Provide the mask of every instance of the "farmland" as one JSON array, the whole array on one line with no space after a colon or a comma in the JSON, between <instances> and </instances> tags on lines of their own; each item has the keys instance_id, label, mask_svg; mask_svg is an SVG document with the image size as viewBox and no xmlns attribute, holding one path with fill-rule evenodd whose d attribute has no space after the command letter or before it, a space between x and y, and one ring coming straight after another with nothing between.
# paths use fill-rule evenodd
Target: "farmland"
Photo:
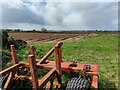
<instances>
[{"instance_id":1,"label":"farmland","mask_svg":"<svg viewBox=\"0 0 120 90\"><path fill-rule=\"evenodd\" d=\"M103 90L118 89L118 37L117 35L107 34L69 34L62 34L40 33L9 33L9 36L11 36L15 38L16 39L21 39L27 41L29 41L38 42L33 45L36 47L37 51L38 52L36 56L37 58L41 58L43 56L53 47L55 43L38 43L46 41L44 42L55 40L55 42L65 40L62 47L63 61L68 61L84 63L98 64L99 66L99 90ZM24 47L26 48L17 51L19 59L19 61L27 61L27 56L29 53L29 46ZM63 74L63 79L66 80L66 76L64 75ZM49 57L52 58L53 58L53 56ZM69 39L71 40L66 40ZM76 39L77 37L77 41ZM70 39L71 38L73 39Z\"/></svg>"},{"instance_id":2,"label":"farmland","mask_svg":"<svg viewBox=\"0 0 120 90\"><path fill-rule=\"evenodd\" d=\"M78 38L84 36L95 36L96 34L91 33L93 34L67 34L53 33L26 33L20 32L22 33L9 33L9 36L14 38L17 39L21 39L25 41L32 42L42 42L55 41L59 41L63 40L72 39Z\"/></svg>"}]
</instances>

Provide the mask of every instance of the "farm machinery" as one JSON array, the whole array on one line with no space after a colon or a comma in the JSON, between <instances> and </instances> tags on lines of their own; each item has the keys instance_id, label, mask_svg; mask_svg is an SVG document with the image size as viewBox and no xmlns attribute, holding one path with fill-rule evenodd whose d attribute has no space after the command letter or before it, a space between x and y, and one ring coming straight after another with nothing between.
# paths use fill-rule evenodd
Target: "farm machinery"
<instances>
[{"instance_id":1,"label":"farm machinery","mask_svg":"<svg viewBox=\"0 0 120 90\"><path fill-rule=\"evenodd\" d=\"M11 52L13 64L14 65L0 72L1 80L2 78L2 83L1 88L4 89L8 89L23 88L25 88L20 86L20 85L22 81L30 82L32 85L32 89L37 90L47 90L56 89L67 90L71 89L80 90L96 90L98 87L98 65L96 64L87 64L72 62L63 62L62 59L62 51L61 47L63 43L62 42L58 42L55 46L40 59L37 59L35 53L36 55L36 50L34 46L30 46L30 55L28 55L28 62L18 62L18 57L16 53L15 46L13 45L11 45ZM79 73L79 75L78 77L74 77L70 80L69 80L67 84L64 84L62 78L62 72L74 72ZM38 78L38 71L39 67L42 71L48 70L47 74L40 78ZM54 60L48 60L48 56L49 58L54 52ZM42 72L41 70L40 72ZM30 75L27 75L28 74Z\"/></svg>"}]
</instances>

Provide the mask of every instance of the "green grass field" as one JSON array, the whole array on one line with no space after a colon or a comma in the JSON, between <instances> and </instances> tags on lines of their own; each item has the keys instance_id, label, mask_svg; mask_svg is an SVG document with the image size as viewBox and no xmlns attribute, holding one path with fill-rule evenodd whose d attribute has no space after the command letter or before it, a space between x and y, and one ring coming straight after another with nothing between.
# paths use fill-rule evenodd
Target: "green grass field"
<instances>
[{"instance_id":1,"label":"green grass field","mask_svg":"<svg viewBox=\"0 0 120 90\"><path fill-rule=\"evenodd\" d=\"M84 63L98 64L99 66L99 90L103 90L112 89L110 88L118 89L118 36L114 36L110 34L98 34L97 36L93 37L81 37L79 40L67 41L64 42L62 47L63 61L73 61ZM34 45L38 51L37 58L40 58L54 46L54 44L53 43L49 44L45 43L38 43ZM19 61L27 61L27 56L29 53L29 48L27 45L27 47L19 51L17 51L19 57ZM53 55L50 57L53 58ZM63 76L65 76L64 74ZM64 77L63 79L65 79Z\"/></svg>"}]
</instances>

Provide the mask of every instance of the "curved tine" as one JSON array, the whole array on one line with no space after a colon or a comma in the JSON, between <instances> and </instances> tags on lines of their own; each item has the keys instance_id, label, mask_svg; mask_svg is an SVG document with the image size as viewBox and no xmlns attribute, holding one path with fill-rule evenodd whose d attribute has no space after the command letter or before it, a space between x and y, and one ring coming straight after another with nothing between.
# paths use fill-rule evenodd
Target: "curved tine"
<instances>
[{"instance_id":1,"label":"curved tine","mask_svg":"<svg viewBox=\"0 0 120 90\"><path fill-rule=\"evenodd\" d=\"M32 44L30 47L30 54L35 55L35 48Z\"/></svg>"},{"instance_id":2,"label":"curved tine","mask_svg":"<svg viewBox=\"0 0 120 90\"><path fill-rule=\"evenodd\" d=\"M64 43L62 42L57 42L56 46L57 45L60 46Z\"/></svg>"}]
</instances>

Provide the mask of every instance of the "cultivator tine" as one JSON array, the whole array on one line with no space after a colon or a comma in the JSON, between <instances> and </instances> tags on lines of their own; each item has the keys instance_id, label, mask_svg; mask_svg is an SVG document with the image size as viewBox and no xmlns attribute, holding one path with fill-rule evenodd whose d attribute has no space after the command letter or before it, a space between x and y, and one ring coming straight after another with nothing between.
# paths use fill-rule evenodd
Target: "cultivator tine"
<instances>
[{"instance_id":1,"label":"cultivator tine","mask_svg":"<svg viewBox=\"0 0 120 90\"><path fill-rule=\"evenodd\" d=\"M61 79L62 75L61 65L61 61L59 55L58 49L58 45L55 45L55 49L54 47L55 51L54 49L55 53L55 62L56 68L58 75L57 74L58 80L58 81L61 85L62 81L62 77Z\"/></svg>"},{"instance_id":2,"label":"cultivator tine","mask_svg":"<svg viewBox=\"0 0 120 90\"><path fill-rule=\"evenodd\" d=\"M38 86L38 77L37 76L38 74L36 66L35 56L33 55L29 55L28 58L29 63L30 67L30 70L32 77L33 89L37 90Z\"/></svg>"},{"instance_id":3,"label":"cultivator tine","mask_svg":"<svg viewBox=\"0 0 120 90\"><path fill-rule=\"evenodd\" d=\"M11 45L11 51L13 64L17 64L18 63L17 59L18 59L15 49L15 46L13 45Z\"/></svg>"},{"instance_id":4,"label":"cultivator tine","mask_svg":"<svg viewBox=\"0 0 120 90\"><path fill-rule=\"evenodd\" d=\"M30 54L35 56L35 51L36 51L34 46L32 44L30 47Z\"/></svg>"},{"instance_id":5,"label":"cultivator tine","mask_svg":"<svg viewBox=\"0 0 120 90\"><path fill-rule=\"evenodd\" d=\"M61 47L61 44L62 46L63 42L57 42L56 46L57 45Z\"/></svg>"},{"instance_id":6,"label":"cultivator tine","mask_svg":"<svg viewBox=\"0 0 120 90\"><path fill-rule=\"evenodd\" d=\"M59 58L60 58L60 62L62 62L62 52L61 48L58 48Z\"/></svg>"},{"instance_id":7,"label":"cultivator tine","mask_svg":"<svg viewBox=\"0 0 120 90\"><path fill-rule=\"evenodd\" d=\"M11 50L12 60L14 65L18 63L18 57L15 50L15 46L13 45L11 45ZM16 73L18 76L19 72L19 68Z\"/></svg>"},{"instance_id":8,"label":"cultivator tine","mask_svg":"<svg viewBox=\"0 0 120 90\"><path fill-rule=\"evenodd\" d=\"M38 60L36 60L36 56L35 53L36 55L36 50L34 46L32 44L30 47L30 54L35 56L35 61L38 62Z\"/></svg>"}]
</instances>

